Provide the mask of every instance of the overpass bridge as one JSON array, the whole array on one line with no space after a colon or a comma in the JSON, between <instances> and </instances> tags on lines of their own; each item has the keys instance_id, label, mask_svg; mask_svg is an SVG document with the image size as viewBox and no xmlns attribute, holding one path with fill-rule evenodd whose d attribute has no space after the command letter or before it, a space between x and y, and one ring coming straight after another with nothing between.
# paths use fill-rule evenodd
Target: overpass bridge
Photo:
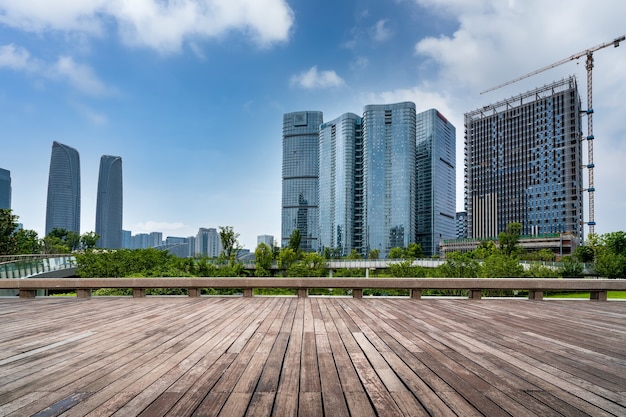
<instances>
[{"instance_id":1,"label":"overpass bridge","mask_svg":"<svg viewBox=\"0 0 626 417\"><path fill-rule=\"evenodd\" d=\"M0 279L50 278L66 278L75 276L77 267L75 257L71 255L47 254L38 254L36 255L24 255L0 256ZM11 296L19 294L17 290L1 289L0 296Z\"/></svg>"}]
</instances>

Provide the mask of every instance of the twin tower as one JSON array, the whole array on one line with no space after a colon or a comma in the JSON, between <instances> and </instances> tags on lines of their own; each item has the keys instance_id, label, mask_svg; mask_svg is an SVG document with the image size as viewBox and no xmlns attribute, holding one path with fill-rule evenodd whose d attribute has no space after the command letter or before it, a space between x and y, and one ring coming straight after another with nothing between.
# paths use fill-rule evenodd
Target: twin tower
<instances>
[{"instance_id":1,"label":"twin tower","mask_svg":"<svg viewBox=\"0 0 626 417\"><path fill-rule=\"evenodd\" d=\"M72 147L53 141L48 184L48 189L46 213L46 236L55 228L80 233L81 195L80 159L78 151ZM95 231L100 237L97 246L103 248L122 248L122 213L123 209L122 166L122 157L105 155L100 160L97 197Z\"/></svg>"},{"instance_id":2,"label":"twin tower","mask_svg":"<svg viewBox=\"0 0 626 417\"><path fill-rule=\"evenodd\" d=\"M420 243L425 256L437 254L440 239L455 238L456 182L455 127L437 110L433 109L417 114L414 102L403 102L394 104L365 106L362 117L352 113L346 113L331 121L324 123L322 111L306 111L290 113L283 115L282 218L282 247L286 246L294 229L300 230L302 250L325 252L329 251L336 256L346 256L354 250L365 256L375 250L382 259L395 247L405 248L411 243Z\"/></svg>"}]
</instances>

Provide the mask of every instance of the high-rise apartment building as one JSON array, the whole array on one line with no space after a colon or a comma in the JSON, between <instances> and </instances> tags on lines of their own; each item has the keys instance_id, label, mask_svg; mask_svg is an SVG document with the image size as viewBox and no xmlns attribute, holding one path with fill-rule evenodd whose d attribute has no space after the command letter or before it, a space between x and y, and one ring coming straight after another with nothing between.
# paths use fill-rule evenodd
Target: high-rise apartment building
<instances>
[{"instance_id":1,"label":"high-rise apartment building","mask_svg":"<svg viewBox=\"0 0 626 417\"><path fill-rule=\"evenodd\" d=\"M323 121L323 113L318 111L303 111L285 114L283 118L283 135L282 139L283 149L282 180L282 218L281 222L282 246L286 247L293 231L298 229L301 237L300 247L306 251L318 251L318 183L319 177L318 166L319 148L318 144L319 136L319 128Z\"/></svg>"},{"instance_id":2,"label":"high-rise apartment building","mask_svg":"<svg viewBox=\"0 0 626 417\"><path fill-rule=\"evenodd\" d=\"M274 248L274 236L272 235L258 235L257 238L257 246L263 243L265 244L272 249Z\"/></svg>"},{"instance_id":3,"label":"high-rise apartment building","mask_svg":"<svg viewBox=\"0 0 626 417\"><path fill-rule=\"evenodd\" d=\"M565 79L512 98L486 106L465 114L465 206L467 213L469 238L481 238L496 237L511 222L521 223L523 235L533 235L569 232L582 241L583 237L583 188L581 130L581 104L575 77Z\"/></svg>"},{"instance_id":4,"label":"high-rise apartment building","mask_svg":"<svg viewBox=\"0 0 626 417\"><path fill-rule=\"evenodd\" d=\"M11 209L11 191L12 193L11 184L11 178L10 171L5 169L0 168L0 209Z\"/></svg>"},{"instance_id":5,"label":"high-rise apartment building","mask_svg":"<svg viewBox=\"0 0 626 417\"><path fill-rule=\"evenodd\" d=\"M354 249L361 251L362 244L363 210L363 187L362 118L352 113L346 113L336 119L321 125L319 131L319 248L334 250L336 256L346 256Z\"/></svg>"},{"instance_id":6,"label":"high-rise apartment building","mask_svg":"<svg viewBox=\"0 0 626 417\"><path fill-rule=\"evenodd\" d=\"M114 249L123 247L122 236L123 200L122 161L121 157L105 155L101 157L100 163L97 194L95 232L100 236L97 247Z\"/></svg>"},{"instance_id":7,"label":"high-rise apartment building","mask_svg":"<svg viewBox=\"0 0 626 417\"><path fill-rule=\"evenodd\" d=\"M55 141L53 141L48 184L46 215L46 224L45 231L46 235L55 228L63 229L75 232L80 234L80 209L81 205L80 160L78 151L73 148Z\"/></svg>"},{"instance_id":8,"label":"high-rise apartment building","mask_svg":"<svg viewBox=\"0 0 626 417\"><path fill-rule=\"evenodd\" d=\"M431 109L416 115L416 171L417 177L416 190L416 243L420 243L424 255L431 256L439 253L439 244L441 240L455 237L456 197L456 129L440 112L435 109Z\"/></svg>"},{"instance_id":9,"label":"high-rise apartment building","mask_svg":"<svg viewBox=\"0 0 626 417\"><path fill-rule=\"evenodd\" d=\"M406 247L410 243L415 241L416 167L416 115L415 104L411 102L365 106L363 117L363 235L364 251L378 250L384 258L392 247Z\"/></svg>"}]
</instances>

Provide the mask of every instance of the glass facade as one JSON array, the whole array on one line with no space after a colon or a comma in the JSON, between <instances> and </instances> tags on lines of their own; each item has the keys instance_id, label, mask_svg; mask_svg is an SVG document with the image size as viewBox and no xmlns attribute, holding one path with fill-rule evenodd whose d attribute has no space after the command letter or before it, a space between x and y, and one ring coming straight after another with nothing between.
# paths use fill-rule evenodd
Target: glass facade
<instances>
[{"instance_id":1,"label":"glass facade","mask_svg":"<svg viewBox=\"0 0 626 417\"><path fill-rule=\"evenodd\" d=\"M5 169L0 168L0 209L11 209L11 191L12 193L11 184L11 180L10 171Z\"/></svg>"},{"instance_id":2,"label":"glass facade","mask_svg":"<svg viewBox=\"0 0 626 417\"><path fill-rule=\"evenodd\" d=\"M361 241L359 237L362 220L362 152L357 152L361 147L362 142L361 117L351 113L347 113L332 121L322 124L319 131L319 250L331 249L336 256L347 256L354 248L361 252Z\"/></svg>"},{"instance_id":3,"label":"glass facade","mask_svg":"<svg viewBox=\"0 0 626 417\"><path fill-rule=\"evenodd\" d=\"M364 192L363 211L364 215L363 222L364 248L366 252L377 249L381 257L386 257L392 247L405 247L415 239L416 141L416 115L415 104L410 101L396 104L378 105L369 105L364 108L363 121L363 186Z\"/></svg>"},{"instance_id":4,"label":"glass facade","mask_svg":"<svg viewBox=\"0 0 626 417\"><path fill-rule=\"evenodd\" d=\"M101 157L98 182L96 213L95 231L100 237L96 246L102 248L114 249L123 247L122 238L123 196L122 165L122 157L105 155Z\"/></svg>"},{"instance_id":5,"label":"glass facade","mask_svg":"<svg viewBox=\"0 0 626 417\"><path fill-rule=\"evenodd\" d=\"M47 203L46 212L46 235L55 228L64 229L68 231L72 231L80 234L80 203L81 199L80 186L80 162L78 150L55 141L54 140L52 149L48 185Z\"/></svg>"},{"instance_id":6,"label":"glass facade","mask_svg":"<svg viewBox=\"0 0 626 417\"><path fill-rule=\"evenodd\" d=\"M298 229L301 235L301 249L308 251L318 251L318 187L319 175L318 168L319 148L318 143L320 126L323 122L323 113L316 111L304 111L285 114L283 118L283 154L282 177L282 224L281 231L282 239L281 246L286 248L293 230Z\"/></svg>"},{"instance_id":7,"label":"glass facade","mask_svg":"<svg viewBox=\"0 0 626 417\"><path fill-rule=\"evenodd\" d=\"M416 242L420 244L425 257L439 254L439 244L441 240L454 238L456 234L455 226L456 206L455 200L456 192L456 139L456 128L442 115L434 108L416 115L416 169L417 173L416 188Z\"/></svg>"},{"instance_id":8,"label":"glass facade","mask_svg":"<svg viewBox=\"0 0 626 417\"><path fill-rule=\"evenodd\" d=\"M522 224L522 234L532 235L567 232L583 240L583 189L581 129L581 104L575 77L570 77L518 96L465 114L465 206L467 213L469 238L481 238L494 237L506 228L507 223L517 222Z\"/></svg>"}]
</instances>

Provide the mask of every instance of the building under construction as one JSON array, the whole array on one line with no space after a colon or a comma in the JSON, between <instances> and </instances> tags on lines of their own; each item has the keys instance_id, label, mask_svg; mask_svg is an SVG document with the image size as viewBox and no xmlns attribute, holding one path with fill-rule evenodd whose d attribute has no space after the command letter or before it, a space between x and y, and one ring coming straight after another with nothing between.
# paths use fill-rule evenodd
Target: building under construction
<instances>
[{"instance_id":1,"label":"building under construction","mask_svg":"<svg viewBox=\"0 0 626 417\"><path fill-rule=\"evenodd\" d=\"M582 152L581 103L575 77L570 77L560 81L465 114L465 208L467 216L469 238L491 238L506 230L506 225L513 222L522 223L522 235L539 235L551 233L567 233L573 235L579 242L583 240L583 169Z\"/></svg>"}]
</instances>

